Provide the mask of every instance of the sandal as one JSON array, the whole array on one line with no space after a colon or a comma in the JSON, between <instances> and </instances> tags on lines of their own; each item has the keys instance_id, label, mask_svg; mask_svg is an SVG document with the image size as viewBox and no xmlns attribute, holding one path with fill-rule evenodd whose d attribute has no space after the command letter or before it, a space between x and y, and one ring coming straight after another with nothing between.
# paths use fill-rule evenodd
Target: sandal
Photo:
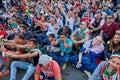
<instances>
[{"instance_id":1,"label":"sandal","mask_svg":"<svg viewBox=\"0 0 120 80\"><path fill-rule=\"evenodd\" d=\"M9 75L10 71L9 73L9 70L5 70L5 69L1 71L0 74L0 78L5 76Z\"/></svg>"}]
</instances>

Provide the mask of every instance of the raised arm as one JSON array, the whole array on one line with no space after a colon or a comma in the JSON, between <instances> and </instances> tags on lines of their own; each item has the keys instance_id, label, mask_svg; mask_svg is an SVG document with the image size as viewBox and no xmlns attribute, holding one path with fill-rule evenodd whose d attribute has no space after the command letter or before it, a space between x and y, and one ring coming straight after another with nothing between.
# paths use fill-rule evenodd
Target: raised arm
<instances>
[{"instance_id":1,"label":"raised arm","mask_svg":"<svg viewBox=\"0 0 120 80\"><path fill-rule=\"evenodd\" d=\"M18 54L13 54L9 52L4 52L5 54L13 58L29 58L34 57L40 54L36 51L34 52L29 54L29 53L17 55Z\"/></svg>"}]
</instances>

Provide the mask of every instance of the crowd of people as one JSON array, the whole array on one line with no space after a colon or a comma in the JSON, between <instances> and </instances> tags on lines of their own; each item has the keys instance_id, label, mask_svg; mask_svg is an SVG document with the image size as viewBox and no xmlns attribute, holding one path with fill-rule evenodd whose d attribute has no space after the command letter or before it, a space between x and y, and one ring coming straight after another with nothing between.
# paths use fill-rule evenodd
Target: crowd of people
<instances>
[{"instance_id":1,"label":"crowd of people","mask_svg":"<svg viewBox=\"0 0 120 80\"><path fill-rule=\"evenodd\" d=\"M27 71L21 80L62 80L61 70L65 70L68 63L70 63L79 70L83 72L88 76L89 80L120 80L120 0L1 0L0 3L0 51L2 58L0 61L0 68L2 69L0 72L0 77L4 77L10 74L10 80L16 80L17 68L22 69Z\"/></svg>"}]
</instances>

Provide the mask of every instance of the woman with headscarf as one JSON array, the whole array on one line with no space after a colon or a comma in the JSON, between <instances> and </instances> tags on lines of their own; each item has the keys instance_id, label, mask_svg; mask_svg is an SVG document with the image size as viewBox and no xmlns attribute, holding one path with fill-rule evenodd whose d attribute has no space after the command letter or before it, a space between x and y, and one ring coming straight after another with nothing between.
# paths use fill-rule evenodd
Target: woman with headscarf
<instances>
[{"instance_id":1,"label":"woman with headscarf","mask_svg":"<svg viewBox=\"0 0 120 80\"><path fill-rule=\"evenodd\" d=\"M104 49L103 40L101 36L97 36L97 37L84 43L82 48L80 49L79 54L80 55L77 55L71 56L70 61L74 64L75 64L77 68L81 68L79 69L84 72L89 76L89 74L93 72L97 66L98 64L98 59L101 59L102 57L103 51Z\"/></svg>"}]
</instances>

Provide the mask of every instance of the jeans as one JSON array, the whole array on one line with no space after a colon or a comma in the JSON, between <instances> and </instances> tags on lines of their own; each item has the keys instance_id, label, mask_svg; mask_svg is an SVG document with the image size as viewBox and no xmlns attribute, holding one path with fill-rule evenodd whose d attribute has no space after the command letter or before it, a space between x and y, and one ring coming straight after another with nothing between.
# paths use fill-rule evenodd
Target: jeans
<instances>
[{"instance_id":1,"label":"jeans","mask_svg":"<svg viewBox=\"0 0 120 80\"><path fill-rule=\"evenodd\" d=\"M62 52L57 52L55 53L49 53L49 57L50 56L56 61L60 64L65 63L67 63L69 61L70 53L65 53L64 56L61 56L60 53Z\"/></svg>"},{"instance_id":2,"label":"jeans","mask_svg":"<svg viewBox=\"0 0 120 80\"><path fill-rule=\"evenodd\" d=\"M89 57L83 55L81 61L82 67L79 69L82 71L87 70L91 72L92 74L93 72L97 66L97 63L89 58ZM70 62L71 62L76 65L78 61L78 55L75 55L70 57Z\"/></svg>"},{"instance_id":3,"label":"jeans","mask_svg":"<svg viewBox=\"0 0 120 80\"><path fill-rule=\"evenodd\" d=\"M36 37L39 42L39 44L43 45L44 43L48 43L49 42L48 38L46 34L40 33L42 34L38 34Z\"/></svg>"},{"instance_id":4,"label":"jeans","mask_svg":"<svg viewBox=\"0 0 120 80\"><path fill-rule=\"evenodd\" d=\"M22 69L27 70L27 71L24 76L21 80L28 80L32 75L35 71L36 69L36 67L32 66L34 67L29 67L29 68L27 67L31 64L27 62L15 61L13 61L11 64L11 69L10 80L16 80L16 78L17 68L18 68Z\"/></svg>"}]
</instances>

